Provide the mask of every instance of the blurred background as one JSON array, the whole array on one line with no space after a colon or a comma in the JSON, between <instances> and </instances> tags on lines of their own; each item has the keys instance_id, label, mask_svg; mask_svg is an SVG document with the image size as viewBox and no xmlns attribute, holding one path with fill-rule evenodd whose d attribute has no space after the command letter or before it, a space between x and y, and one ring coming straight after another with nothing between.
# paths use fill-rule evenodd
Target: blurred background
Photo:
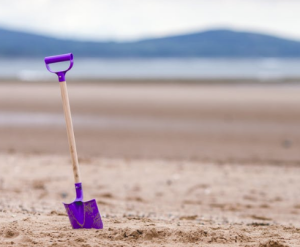
<instances>
[{"instance_id":1,"label":"blurred background","mask_svg":"<svg viewBox=\"0 0 300 247\"><path fill-rule=\"evenodd\" d=\"M299 163L300 135L299 131L300 113L298 109L300 102L300 31L298 25L300 1L294 0L157 0L149 1L127 0L78 1L62 0L58 1L40 0L23 1L22 0L0 1L0 152L43 153L59 154L68 152L68 148L57 77L46 70L43 59L47 56L72 52L76 63L67 76L76 137L80 157L93 156L134 158L159 158L170 159L252 162Z\"/></svg>"}]
</instances>

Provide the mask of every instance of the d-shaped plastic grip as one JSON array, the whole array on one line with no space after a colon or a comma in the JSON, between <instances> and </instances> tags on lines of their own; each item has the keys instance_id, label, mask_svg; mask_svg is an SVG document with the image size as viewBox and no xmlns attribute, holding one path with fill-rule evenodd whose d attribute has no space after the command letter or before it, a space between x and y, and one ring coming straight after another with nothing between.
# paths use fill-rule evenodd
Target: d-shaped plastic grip
<instances>
[{"instance_id":1,"label":"d-shaped plastic grip","mask_svg":"<svg viewBox=\"0 0 300 247\"><path fill-rule=\"evenodd\" d=\"M70 70L73 66L74 62L73 59L73 55L72 53L68 53L68 54L57 55L55 56L45 57L44 62L45 60L46 68L52 73L56 73L58 77L60 83L61 82L65 81L65 76L66 72ZM63 71L52 71L49 65L50 64L59 62L63 62L65 61L70 61L70 65L68 69Z\"/></svg>"}]
</instances>

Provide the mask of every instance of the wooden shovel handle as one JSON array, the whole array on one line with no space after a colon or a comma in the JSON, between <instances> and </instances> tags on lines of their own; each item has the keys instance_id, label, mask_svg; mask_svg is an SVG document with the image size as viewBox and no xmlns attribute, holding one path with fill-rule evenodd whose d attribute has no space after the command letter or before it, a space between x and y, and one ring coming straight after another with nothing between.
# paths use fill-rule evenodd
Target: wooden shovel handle
<instances>
[{"instance_id":1,"label":"wooden shovel handle","mask_svg":"<svg viewBox=\"0 0 300 247\"><path fill-rule=\"evenodd\" d=\"M75 136L74 135L72 120L68 94L67 89L66 81L65 81L58 83L60 84L61 94L63 105L64 112L66 124L67 133L68 137L70 152L72 161L74 176L75 183L80 183L80 174L79 169L78 158L76 148Z\"/></svg>"}]
</instances>

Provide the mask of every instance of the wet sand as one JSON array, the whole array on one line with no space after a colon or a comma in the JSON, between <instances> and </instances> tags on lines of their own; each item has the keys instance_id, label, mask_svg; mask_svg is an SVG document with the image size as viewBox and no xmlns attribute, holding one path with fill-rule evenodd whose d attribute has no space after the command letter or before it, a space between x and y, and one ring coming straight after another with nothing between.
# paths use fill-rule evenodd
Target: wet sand
<instances>
[{"instance_id":1,"label":"wet sand","mask_svg":"<svg viewBox=\"0 0 300 247\"><path fill-rule=\"evenodd\" d=\"M168 84L161 85L157 84L100 84L92 83L80 84L70 82L68 86L79 154L86 155L109 157L186 159L191 160L213 160L217 161L238 160L242 162L264 161L285 162L297 163L300 159L300 134L298 130L300 125L300 86L290 85L240 85L224 85ZM50 83L36 83L21 82L17 83L0 83L0 151L7 152L68 154L68 150L59 87L56 82ZM1 121L7 113L14 115L5 119L18 118L14 122ZM17 117L23 114L23 122Z\"/></svg>"},{"instance_id":2,"label":"wet sand","mask_svg":"<svg viewBox=\"0 0 300 247\"><path fill-rule=\"evenodd\" d=\"M290 84L284 85L245 85L149 84L143 85L128 83L124 84L92 83L81 84L69 82L69 92L86 199L96 198L104 221L105 230L72 231L61 201L69 202L74 198L72 169L70 162L58 83L1 82L0 90L0 246L181 246L300 246L300 200L299 196L300 152L300 113L298 108L300 104L300 86Z\"/></svg>"}]
</instances>

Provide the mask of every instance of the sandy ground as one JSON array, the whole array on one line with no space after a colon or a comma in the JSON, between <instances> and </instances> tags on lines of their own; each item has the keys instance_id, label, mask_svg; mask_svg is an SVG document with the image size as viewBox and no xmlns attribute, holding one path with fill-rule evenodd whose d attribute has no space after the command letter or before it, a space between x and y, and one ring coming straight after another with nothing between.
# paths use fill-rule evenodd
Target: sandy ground
<instances>
[{"instance_id":1,"label":"sandy ground","mask_svg":"<svg viewBox=\"0 0 300 247\"><path fill-rule=\"evenodd\" d=\"M214 160L219 161L238 160L242 162L265 161L297 163L300 159L300 134L299 130L300 122L299 106L300 102L300 86L290 85L244 85L240 86L234 85L212 85L180 84L175 85L169 84L162 85L156 84L105 84L73 83L68 84L78 150L81 155L103 156L114 158L124 157L133 158L161 158L199 160ZM67 154L68 150L59 87L54 80L52 83L30 83L26 82L14 83L0 83L0 150L5 152L46 153Z\"/></svg>"},{"instance_id":2,"label":"sandy ground","mask_svg":"<svg viewBox=\"0 0 300 247\"><path fill-rule=\"evenodd\" d=\"M206 162L194 162L151 160L135 160L92 158L80 160L86 200L96 198L105 226L104 230L72 230L61 202L70 202L74 196L70 159L64 156L30 155L4 155L0 157L1 178L0 220L0 240L3 246L225 246L300 246L300 213L299 184L300 166L258 165L243 165L236 163L217 164Z\"/></svg>"},{"instance_id":3,"label":"sandy ground","mask_svg":"<svg viewBox=\"0 0 300 247\"><path fill-rule=\"evenodd\" d=\"M300 199L299 195L300 153L300 111L300 85L228 85L164 84L117 84L69 83L69 91L86 199L96 198L104 221L104 230L72 230L61 201L70 202L74 197L73 180L60 98L59 86L55 83L1 82L0 90L0 246L201 246L256 246L265 247L300 246Z\"/></svg>"}]
</instances>

